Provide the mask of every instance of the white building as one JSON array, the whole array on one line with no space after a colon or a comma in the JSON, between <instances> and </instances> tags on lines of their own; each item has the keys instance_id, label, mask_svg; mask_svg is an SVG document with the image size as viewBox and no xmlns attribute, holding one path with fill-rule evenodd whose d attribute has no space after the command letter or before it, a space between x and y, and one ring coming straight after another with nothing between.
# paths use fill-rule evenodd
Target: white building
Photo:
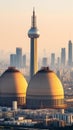
<instances>
[{"instance_id":1,"label":"white building","mask_svg":"<svg viewBox=\"0 0 73 130\"><path fill-rule=\"evenodd\" d=\"M65 121L66 123L70 125L71 124L73 123L73 114L69 113L63 113L65 114L58 113L54 113L56 114L52 114L52 117L57 119Z\"/></svg>"}]
</instances>

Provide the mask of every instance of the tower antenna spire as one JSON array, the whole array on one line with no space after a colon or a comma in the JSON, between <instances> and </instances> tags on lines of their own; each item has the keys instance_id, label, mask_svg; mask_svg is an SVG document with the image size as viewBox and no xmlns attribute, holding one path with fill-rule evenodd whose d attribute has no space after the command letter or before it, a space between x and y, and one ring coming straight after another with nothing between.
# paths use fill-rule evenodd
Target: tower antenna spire
<instances>
[{"instance_id":1,"label":"tower antenna spire","mask_svg":"<svg viewBox=\"0 0 73 130\"><path fill-rule=\"evenodd\" d=\"M33 7L33 13L35 13L35 7Z\"/></svg>"},{"instance_id":2,"label":"tower antenna spire","mask_svg":"<svg viewBox=\"0 0 73 130\"><path fill-rule=\"evenodd\" d=\"M35 7L33 7L33 11L32 22L32 27L34 27L35 29L36 25L36 20L35 11Z\"/></svg>"},{"instance_id":3,"label":"tower antenna spire","mask_svg":"<svg viewBox=\"0 0 73 130\"><path fill-rule=\"evenodd\" d=\"M35 14L35 7L33 7L33 16L36 17Z\"/></svg>"}]
</instances>

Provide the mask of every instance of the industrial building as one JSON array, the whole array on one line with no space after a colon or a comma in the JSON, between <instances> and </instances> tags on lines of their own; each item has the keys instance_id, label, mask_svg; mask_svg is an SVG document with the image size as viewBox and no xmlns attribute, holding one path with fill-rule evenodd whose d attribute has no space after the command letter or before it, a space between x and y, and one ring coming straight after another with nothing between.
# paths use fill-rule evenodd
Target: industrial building
<instances>
[{"instance_id":1,"label":"industrial building","mask_svg":"<svg viewBox=\"0 0 73 130\"><path fill-rule=\"evenodd\" d=\"M12 102L15 101L17 101L18 107L22 107L21 108L25 106L26 104L26 94L27 86L27 82L24 77L21 73L21 72L14 68L14 67L10 67L1 75L0 80L0 106L7 106L11 107L12 106Z\"/></svg>"},{"instance_id":2,"label":"industrial building","mask_svg":"<svg viewBox=\"0 0 73 130\"><path fill-rule=\"evenodd\" d=\"M62 84L56 74L47 67L45 67L43 68L34 75L30 81L28 86L26 99L27 103L27 108L37 109L40 108L49 108L58 109L62 109L66 107L66 105L64 103L64 92Z\"/></svg>"}]
</instances>

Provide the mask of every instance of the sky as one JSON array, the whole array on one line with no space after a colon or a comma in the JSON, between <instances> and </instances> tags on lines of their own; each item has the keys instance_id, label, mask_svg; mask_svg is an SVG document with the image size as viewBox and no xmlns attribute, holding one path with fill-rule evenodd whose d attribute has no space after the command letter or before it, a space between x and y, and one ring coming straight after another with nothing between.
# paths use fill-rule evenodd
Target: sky
<instances>
[{"instance_id":1,"label":"sky","mask_svg":"<svg viewBox=\"0 0 73 130\"><path fill-rule=\"evenodd\" d=\"M30 40L28 37L28 30L30 29L31 25L31 19L33 8L34 6L37 18L37 26L40 32L40 36L38 40L38 55L41 56L48 56L53 52L55 52L57 56L60 55L61 49L61 48L65 47L67 51L68 49L68 41L71 40L72 40L73 43L73 0L0 0L0 58L5 52L5 55L4 56L9 54L10 53L15 53L16 47L20 47L23 49L23 53L30 53Z\"/></svg>"}]
</instances>

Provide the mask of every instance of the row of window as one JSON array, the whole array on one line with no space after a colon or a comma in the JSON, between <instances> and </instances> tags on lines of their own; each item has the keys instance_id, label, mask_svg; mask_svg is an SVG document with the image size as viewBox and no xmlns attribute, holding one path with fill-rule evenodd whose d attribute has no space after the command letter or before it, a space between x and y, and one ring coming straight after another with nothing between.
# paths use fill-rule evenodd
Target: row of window
<instances>
[{"instance_id":1,"label":"row of window","mask_svg":"<svg viewBox=\"0 0 73 130\"><path fill-rule=\"evenodd\" d=\"M43 100L37 99L39 100L35 99L28 99L27 102L27 106L30 107L39 107L37 108L46 107L53 107L60 106L64 104L64 100L63 99L49 100Z\"/></svg>"},{"instance_id":2,"label":"row of window","mask_svg":"<svg viewBox=\"0 0 73 130\"><path fill-rule=\"evenodd\" d=\"M15 101L17 101L18 105L22 105L26 103L26 99L23 97L3 97L1 98L0 96L0 106L12 106L12 102Z\"/></svg>"}]
</instances>

